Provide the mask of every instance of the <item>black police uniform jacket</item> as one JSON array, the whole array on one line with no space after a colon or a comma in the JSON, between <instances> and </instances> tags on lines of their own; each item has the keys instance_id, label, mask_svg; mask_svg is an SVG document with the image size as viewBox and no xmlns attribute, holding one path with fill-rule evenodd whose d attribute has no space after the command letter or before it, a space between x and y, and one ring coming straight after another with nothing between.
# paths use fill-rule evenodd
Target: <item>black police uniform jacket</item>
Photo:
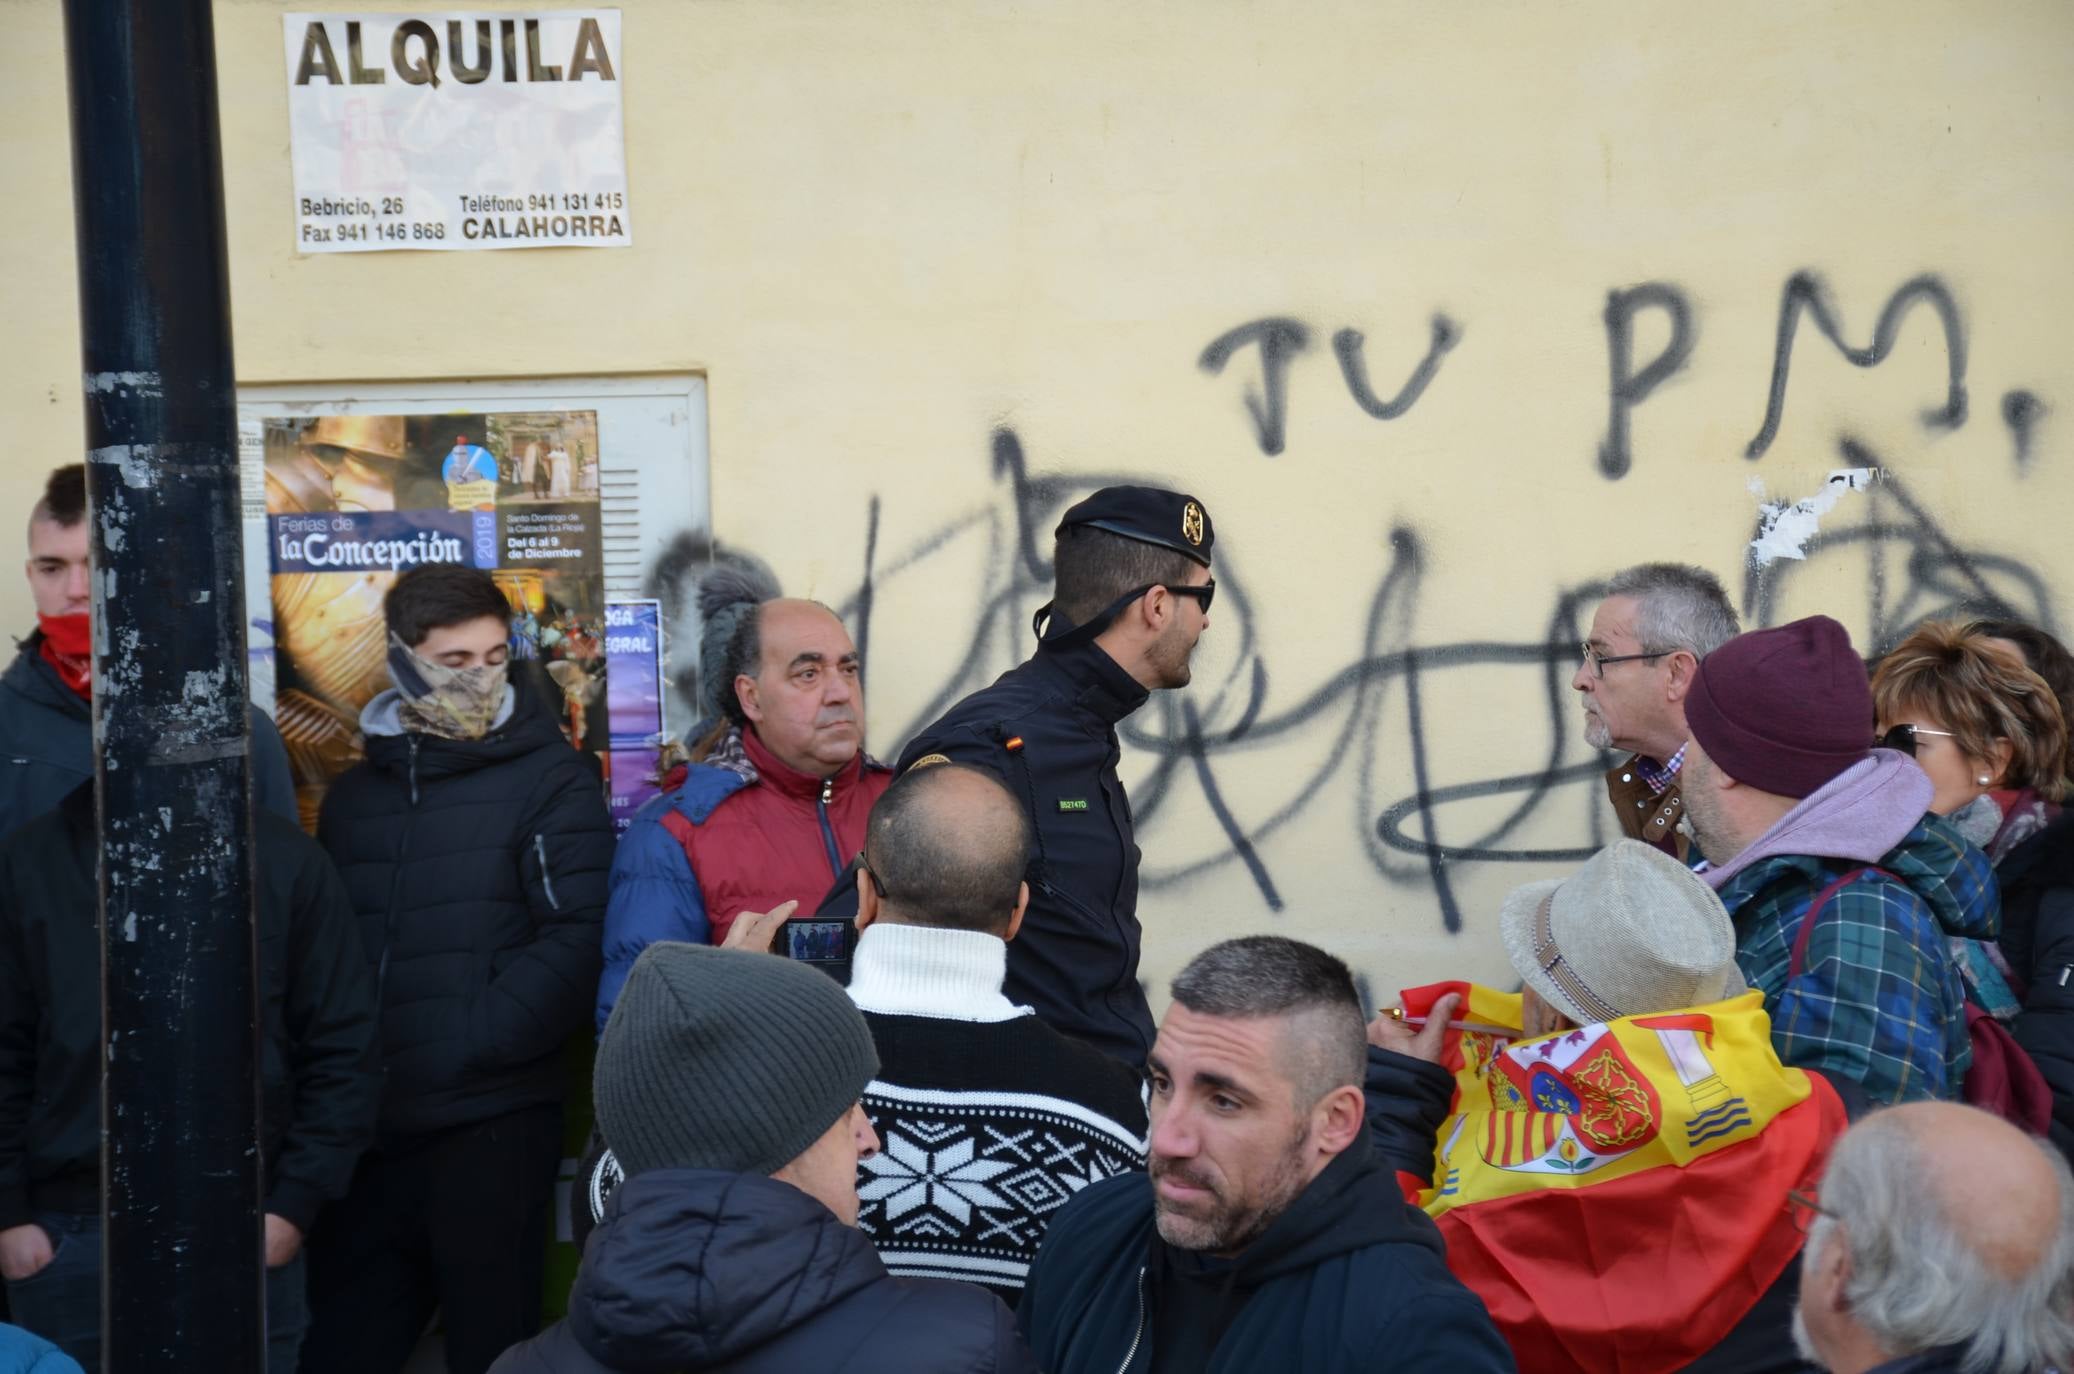
<instances>
[{"instance_id":1,"label":"black police uniform jacket","mask_svg":"<svg viewBox=\"0 0 2074 1374\"><path fill-rule=\"evenodd\" d=\"M1031 659L967 698L909 743L896 769L902 773L926 758L982 766L997 772L1025 806L1036 830L1036 852L1028 878L1032 894L1018 936L1009 944L1005 995L1033 1008L1044 1022L1135 1066L1142 1064L1154 1040L1154 1024L1138 976L1142 932L1136 914L1140 852L1135 841L1131 809L1115 767L1121 754L1115 725L1148 700L1149 692L1097 645L1085 641L1064 646L1042 645Z\"/></svg>"},{"instance_id":2,"label":"black police uniform jacket","mask_svg":"<svg viewBox=\"0 0 2074 1374\"><path fill-rule=\"evenodd\" d=\"M571 748L533 687L514 681L515 707L509 719L483 739L462 741L413 732L366 734L367 759L335 780L323 803L318 836L344 879L378 988L384 1070L380 1133L385 1141L480 1122L524 1108L559 1103L563 1095L562 1046L589 1021L601 966L601 927L614 839L595 763Z\"/></svg>"}]
</instances>

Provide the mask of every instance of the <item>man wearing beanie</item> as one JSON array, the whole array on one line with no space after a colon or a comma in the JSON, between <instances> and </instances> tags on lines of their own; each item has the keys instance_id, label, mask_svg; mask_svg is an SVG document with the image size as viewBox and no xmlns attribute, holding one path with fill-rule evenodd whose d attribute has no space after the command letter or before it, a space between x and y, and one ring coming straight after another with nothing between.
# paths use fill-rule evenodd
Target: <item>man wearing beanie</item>
<instances>
[{"instance_id":1,"label":"man wearing beanie","mask_svg":"<svg viewBox=\"0 0 2074 1374\"><path fill-rule=\"evenodd\" d=\"M1878 1103L1958 1096L1970 1057L1961 977L1947 947L1950 938L1991 939L2000 919L1989 861L1942 820L1928 813L1932 783L1914 762L1898 752L1873 748L1874 711L1867 673L1841 624L1820 616L1739 636L1701 661L1685 706L1691 734L1683 787L1695 842L1708 864L1702 872L1735 920L1738 964L1749 983L1763 992L1781 1060L1857 1082Z\"/></svg>"},{"instance_id":2,"label":"man wearing beanie","mask_svg":"<svg viewBox=\"0 0 2074 1374\"><path fill-rule=\"evenodd\" d=\"M797 1370L914 1372L1035 1371L1005 1308L985 1291L955 1282L892 1278L868 1238L856 1229L858 1162L875 1154L878 1142L859 1099L879 1067L870 1030L841 987L815 968L765 955L664 941L647 947L632 967L598 1047L594 1083L597 1118L626 1175L587 1246L565 1321L503 1355L491 1374L595 1374L701 1370L790 1374Z\"/></svg>"}]
</instances>

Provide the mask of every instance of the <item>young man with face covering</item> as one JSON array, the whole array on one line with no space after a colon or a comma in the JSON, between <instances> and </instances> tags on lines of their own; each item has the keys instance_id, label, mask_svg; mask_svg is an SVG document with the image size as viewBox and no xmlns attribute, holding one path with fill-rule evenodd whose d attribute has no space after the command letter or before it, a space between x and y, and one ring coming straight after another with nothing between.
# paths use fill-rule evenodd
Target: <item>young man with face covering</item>
<instances>
[{"instance_id":1,"label":"young man with face covering","mask_svg":"<svg viewBox=\"0 0 2074 1374\"><path fill-rule=\"evenodd\" d=\"M600 967L599 926L613 839L596 768L563 739L553 713L530 684L508 681L509 605L485 572L434 564L401 575L385 599L392 690L375 697L361 715L368 758L335 781L324 802L318 836L344 877L379 994L385 1071L378 1144L363 1160L347 1197L321 1217L309 1249L312 1323L304 1374L387 1374L402 1367L436 1307L441 1311L450 1374L481 1374L502 1350L537 1330L546 1224L562 1145L562 1045L583 1026Z\"/></svg>"},{"instance_id":2,"label":"young man with face covering","mask_svg":"<svg viewBox=\"0 0 2074 1374\"><path fill-rule=\"evenodd\" d=\"M0 679L0 838L47 811L94 775L91 708L92 644L87 491L83 464L55 468L29 518L26 575L39 624ZM293 821L298 814L285 748L270 716L251 708L251 788L256 805Z\"/></svg>"},{"instance_id":3,"label":"young man with face covering","mask_svg":"<svg viewBox=\"0 0 2074 1374\"><path fill-rule=\"evenodd\" d=\"M1254 936L1213 945L1181 971L1150 1055L1150 1175L1125 1175L1090 1184L1054 1216L1031 1271L1017 1320L1046 1374L1232 1374L1260 1370L1329 1374L1379 1368L1509 1374L1515 1364L1481 1301L1449 1273L1439 1232L1423 1214L1405 1204L1392 1168L1370 1149L1362 1087L1368 1050L1359 1002L1347 967L1322 950L1282 937Z\"/></svg>"},{"instance_id":4,"label":"young man with face covering","mask_svg":"<svg viewBox=\"0 0 2074 1374\"><path fill-rule=\"evenodd\" d=\"M614 858L605 928L605 968L597 992L596 1023L601 1032L634 959L654 941L722 944L738 916L814 911L863 844L867 817L893 775L865 755L861 657L840 619L815 601L756 596L763 589L735 579L709 579L708 590L726 585L751 594L720 601L701 590L710 653L702 654L708 709L726 725L704 757L664 779L664 790L637 813Z\"/></svg>"}]
</instances>

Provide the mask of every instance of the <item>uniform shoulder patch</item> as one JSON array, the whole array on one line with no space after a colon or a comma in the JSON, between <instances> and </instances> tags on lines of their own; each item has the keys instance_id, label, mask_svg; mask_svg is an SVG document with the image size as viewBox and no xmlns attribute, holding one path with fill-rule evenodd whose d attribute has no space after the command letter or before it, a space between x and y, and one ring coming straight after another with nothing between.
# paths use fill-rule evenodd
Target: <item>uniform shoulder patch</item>
<instances>
[{"instance_id":1,"label":"uniform shoulder patch","mask_svg":"<svg viewBox=\"0 0 2074 1374\"><path fill-rule=\"evenodd\" d=\"M930 753L916 759L909 767L907 771L912 772L931 766L951 763L952 761L947 755L940 753Z\"/></svg>"}]
</instances>

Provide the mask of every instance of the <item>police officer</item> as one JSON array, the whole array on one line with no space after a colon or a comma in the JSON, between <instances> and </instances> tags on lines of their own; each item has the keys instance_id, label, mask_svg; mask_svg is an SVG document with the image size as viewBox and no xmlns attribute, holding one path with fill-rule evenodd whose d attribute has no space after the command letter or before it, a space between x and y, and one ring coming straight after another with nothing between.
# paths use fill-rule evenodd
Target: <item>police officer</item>
<instances>
[{"instance_id":1,"label":"police officer","mask_svg":"<svg viewBox=\"0 0 2074 1374\"><path fill-rule=\"evenodd\" d=\"M1019 935L1008 947L1006 994L1057 1028L1137 1067L1154 1041L1154 1024L1137 976L1142 931L1136 916L1139 858L1130 808L1116 769L1120 754L1116 724L1144 704L1153 690L1183 687L1190 681L1190 656L1208 621L1215 584L1210 572L1213 531L1205 507L1187 494L1140 486L1107 487L1068 509L1055 533L1054 599L1035 614L1038 649L1031 659L958 704L906 746L898 770L949 761L986 766L999 772L1030 813L1038 841L1029 879L1031 898Z\"/></svg>"}]
</instances>

